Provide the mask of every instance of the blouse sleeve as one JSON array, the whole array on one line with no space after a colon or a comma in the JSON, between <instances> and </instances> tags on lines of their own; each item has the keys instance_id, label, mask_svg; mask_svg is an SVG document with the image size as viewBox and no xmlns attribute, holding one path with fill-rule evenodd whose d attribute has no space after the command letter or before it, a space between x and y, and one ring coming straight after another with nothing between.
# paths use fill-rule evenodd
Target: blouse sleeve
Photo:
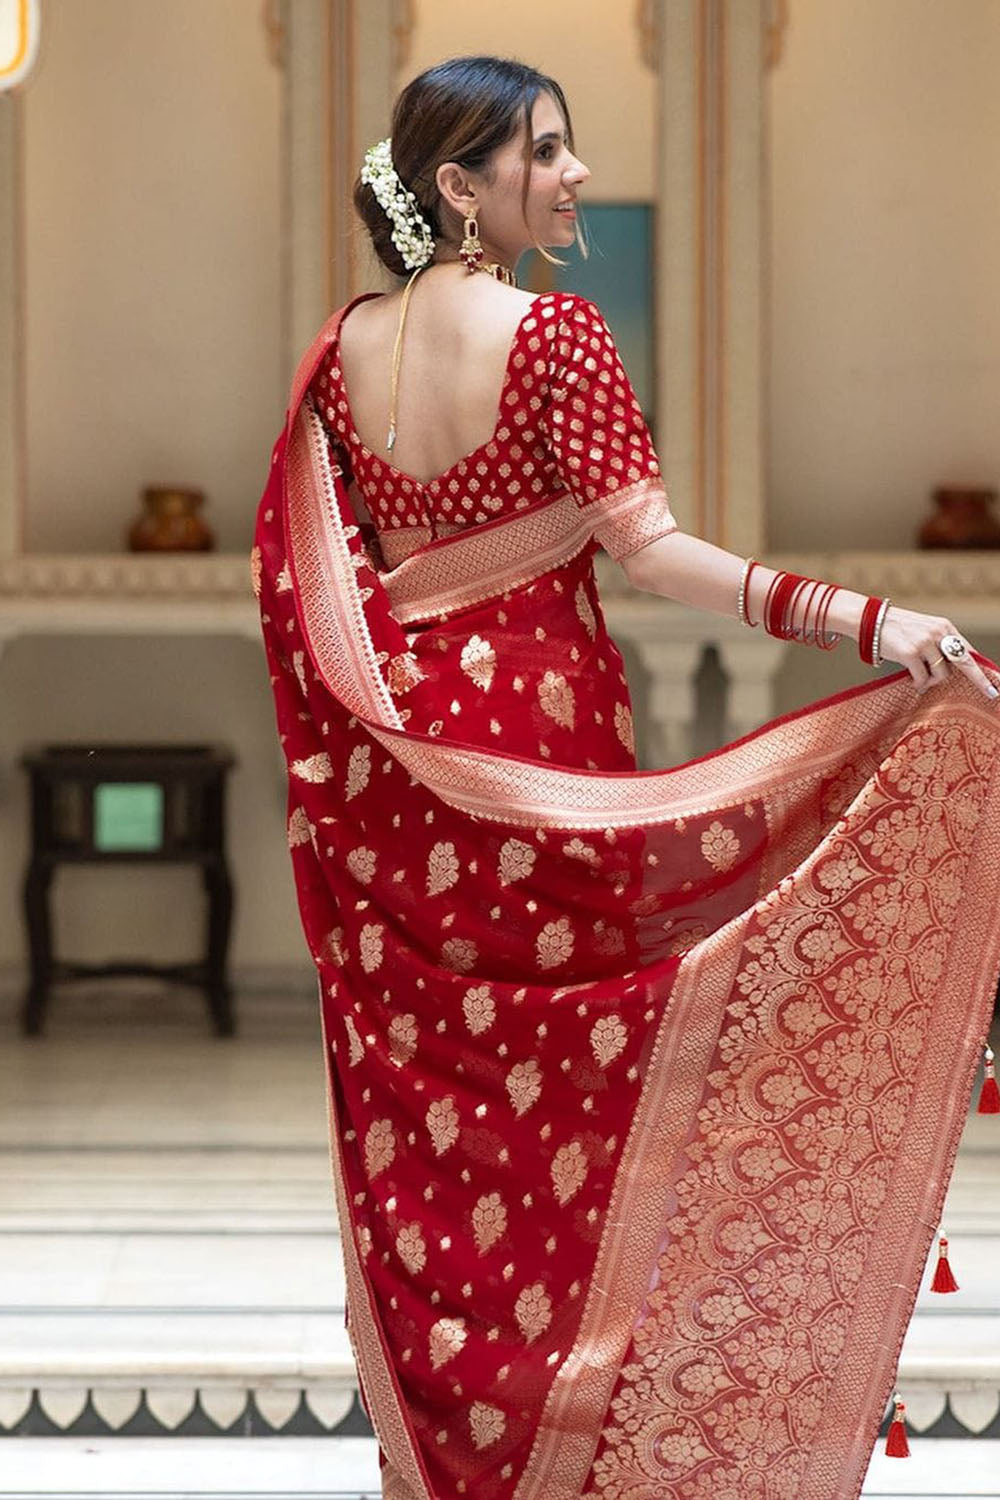
<instances>
[{"instance_id":1,"label":"blouse sleeve","mask_svg":"<svg viewBox=\"0 0 1000 1500\"><path fill-rule=\"evenodd\" d=\"M593 517L595 538L611 556L620 561L656 539L677 529L648 427L606 321L595 303L574 294L567 298L553 328L549 365L549 397L543 421L558 473L584 512Z\"/></svg>"}]
</instances>

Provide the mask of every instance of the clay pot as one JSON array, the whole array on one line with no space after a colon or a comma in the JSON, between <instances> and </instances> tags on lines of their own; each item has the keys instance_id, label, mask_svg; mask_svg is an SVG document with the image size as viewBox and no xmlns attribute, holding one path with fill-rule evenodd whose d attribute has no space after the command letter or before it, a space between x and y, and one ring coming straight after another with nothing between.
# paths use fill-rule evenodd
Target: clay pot
<instances>
[{"instance_id":1,"label":"clay pot","mask_svg":"<svg viewBox=\"0 0 1000 1500\"><path fill-rule=\"evenodd\" d=\"M215 541L212 530L198 512L204 502L204 494L201 490L170 487L148 487L143 490L143 512L128 530L127 538L130 551L205 551L214 549Z\"/></svg>"},{"instance_id":2,"label":"clay pot","mask_svg":"<svg viewBox=\"0 0 1000 1500\"><path fill-rule=\"evenodd\" d=\"M937 509L922 525L917 535L920 548L1000 548L1000 520L992 514L990 508L997 496L997 490L983 487L942 486L934 489L933 498Z\"/></svg>"}]
</instances>

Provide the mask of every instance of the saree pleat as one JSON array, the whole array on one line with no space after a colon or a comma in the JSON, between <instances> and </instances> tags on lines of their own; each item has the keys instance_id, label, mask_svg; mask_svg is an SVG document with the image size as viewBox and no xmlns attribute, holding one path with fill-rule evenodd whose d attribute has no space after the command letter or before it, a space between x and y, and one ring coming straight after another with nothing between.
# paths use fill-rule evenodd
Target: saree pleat
<instances>
[{"instance_id":1,"label":"saree pleat","mask_svg":"<svg viewBox=\"0 0 1000 1500\"><path fill-rule=\"evenodd\" d=\"M954 1162L1000 965L998 713L960 677L920 698L903 672L824 700L696 761L660 773L635 770L628 689L595 592L587 511L550 495L520 516L446 536L384 570L367 547L348 498L343 462L307 396L310 377L337 327L337 314L302 361L258 516L252 564L289 783L288 835L303 927L319 978L334 1169L347 1275L348 1326L391 1497L644 1500L832 1500L859 1494ZM626 486L602 524L637 502Z\"/></svg>"}]
</instances>

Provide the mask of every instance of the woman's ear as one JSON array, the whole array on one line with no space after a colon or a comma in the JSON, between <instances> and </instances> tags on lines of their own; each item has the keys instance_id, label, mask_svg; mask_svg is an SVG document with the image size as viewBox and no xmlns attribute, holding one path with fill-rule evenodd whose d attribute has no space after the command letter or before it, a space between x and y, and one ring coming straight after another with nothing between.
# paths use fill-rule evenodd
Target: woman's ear
<instances>
[{"instance_id":1,"label":"woman's ear","mask_svg":"<svg viewBox=\"0 0 1000 1500\"><path fill-rule=\"evenodd\" d=\"M463 218L475 214L477 205L475 192L464 169L454 162L447 162L438 166L435 177L437 187L443 201L457 214Z\"/></svg>"}]
</instances>

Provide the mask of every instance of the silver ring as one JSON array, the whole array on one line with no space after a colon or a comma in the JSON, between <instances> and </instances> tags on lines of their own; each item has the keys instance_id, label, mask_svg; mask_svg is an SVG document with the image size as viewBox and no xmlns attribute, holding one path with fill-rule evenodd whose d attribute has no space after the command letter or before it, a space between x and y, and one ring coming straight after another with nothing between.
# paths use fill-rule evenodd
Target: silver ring
<instances>
[{"instance_id":1,"label":"silver ring","mask_svg":"<svg viewBox=\"0 0 1000 1500\"><path fill-rule=\"evenodd\" d=\"M966 660L969 654L968 646L960 636L953 634L948 634L938 642L941 652L950 662L957 663Z\"/></svg>"}]
</instances>

